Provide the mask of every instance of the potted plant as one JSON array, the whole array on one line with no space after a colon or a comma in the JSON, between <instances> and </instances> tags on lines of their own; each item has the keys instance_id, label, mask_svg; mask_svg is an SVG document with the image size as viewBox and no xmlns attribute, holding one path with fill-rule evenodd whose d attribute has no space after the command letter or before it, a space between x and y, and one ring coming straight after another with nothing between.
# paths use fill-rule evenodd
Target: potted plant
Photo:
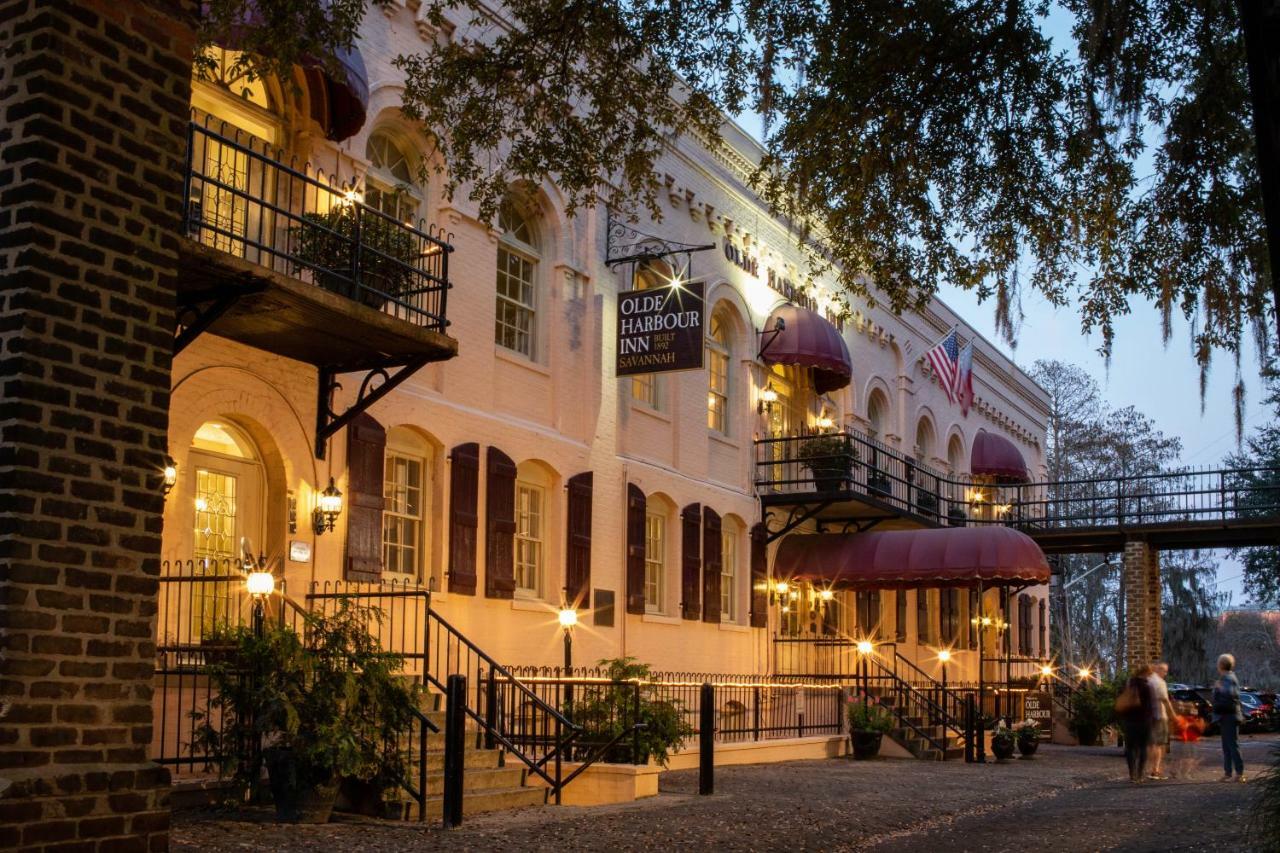
<instances>
[{"instance_id":1,"label":"potted plant","mask_svg":"<svg viewBox=\"0 0 1280 853\"><path fill-rule=\"evenodd\" d=\"M935 493L919 489L916 492L916 507L919 512L924 515L932 515L936 514L938 506L938 498Z\"/></svg>"},{"instance_id":2,"label":"potted plant","mask_svg":"<svg viewBox=\"0 0 1280 853\"><path fill-rule=\"evenodd\" d=\"M797 458L801 466L809 470L812 474L816 489L821 492L836 491L842 489L851 476L852 464L858 455L847 436L838 434L818 435L804 439L798 449Z\"/></svg>"},{"instance_id":3,"label":"potted plant","mask_svg":"<svg viewBox=\"0 0 1280 853\"><path fill-rule=\"evenodd\" d=\"M652 678L650 666L628 656L615 659L603 659L598 662L609 681L598 685L581 685L574 688L582 695L567 707L567 715L572 722L584 728L577 740L577 756L584 760L604 745L614 743L605 753L604 760L611 763L647 764L651 759L665 768L670 752L695 732L686 719L682 705L678 700L658 698L646 684Z\"/></svg>"},{"instance_id":4,"label":"potted plant","mask_svg":"<svg viewBox=\"0 0 1280 853\"><path fill-rule=\"evenodd\" d=\"M992 731L991 748L998 761L1003 762L1013 757L1016 746L1016 737L1012 729L1007 726L1004 720L999 720Z\"/></svg>"},{"instance_id":5,"label":"potted plant","mask_svg":"<svg viewBox=\"0 0 1280 853\"><path fill-rule=\"evenodd\" d=\"M867 760L876 756L880 749L883 735L891 731L893 727L892 715L878 702L870 701L865 698L855 697L847 705L847 714L852 750L855 760Z\"/></svg>"},{"instance_id":6,"label":"potted plant","mask_svg":"<svg viewBox=\"0 0 1280 853\"><path fill-rule=\"evenodd\" d=\"M966 514L963 509L958 506L953 505L947 512L948 526L959 527L965 526L967 518Z\"/></svg>"},{"instance_id":7,"label":"potted plant","mask_svg":"<svg viewBox=\"0 0 1280 853\"><path fill-rule=\"evenodd\" d=\"M1080 745L1097 745L1104 730L1113 722L1115 701L1119 686L1111 681L1080 687L1074 694L1072 698L1068 727Z\"/></svg>"},{"instance_id":8,"label":"potted plant","mask_svg":"<svg viewBox=\"0 0 1280 853\"><path fill-rule=\"evenodd\" d=\"M1023 758L1031 758L1037 750L1040 740L1040 729L1037 722L1029 718L1016 724L1013 728L1016 739L1017 749Z\"/></svg>"},{"instance_id":9,"label":"potted plant","mask_svg":"<svg viewBox=\"0 0 1280 853\"><path fill-rule=\"evenodd\" d=\"M294 274L309 269L321 287L359 301L374 308L381 308L388 297L401 298L413 289L415 273L414 236L410 230L357 202L334 204L327 212L302 214L302 224L290 229Z\"/></svg>"},{"instance_id":10,"label":"potted plant","mask_svg":"<svg viewBox=\"0 0 1280 853\"><path fill-rule=\"evenodd\" d=\"M867 475L867 487L870 492L876 494L883 496L890 496L892 492L892 484L888 474L873 466L868 466Z\"/></svg>"},{"instance_id":11,"label":"potted plant","mask_svg":"<svg viewBox=\"0 0 1280 853\"><path fill-rule=\"evenodd\" d=\"M406 757L398 751L402 733L412 724L422 688L402 675L403 661L399 655L382 650L369 628L381 613L342 598L329 616L307 615L303 635L285 625L272 625L258 634L243 626L227 630L225 640L235 651L207 669L212 694L205 711L192 713L197 723L195 745L220 758L223 771L232 773L233 786L243 801L259 797L261 768L265 765L278 820L326 823L343 779L392 784L406 775Z\"/></svg>"}]
</instances>

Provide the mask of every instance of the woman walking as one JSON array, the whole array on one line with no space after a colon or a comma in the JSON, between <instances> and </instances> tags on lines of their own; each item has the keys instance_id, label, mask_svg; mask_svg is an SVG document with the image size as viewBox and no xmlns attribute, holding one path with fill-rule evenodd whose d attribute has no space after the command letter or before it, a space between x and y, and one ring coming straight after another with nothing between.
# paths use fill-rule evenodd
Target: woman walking
<instances>
[{"instance_id":1,"label":"woman walking","mask_svg":"<svg viewBox=\"0 0 1280 853\"><path fill-rule=\"evenodd\" d=\"M1153 671L1151 665L1143 665L1127 681L1124 689L1116 701L1115 708L1121 722L1125 741L1125 754L1128 765L1130 781L1136 783L1143 781L1151 738L1153 718L1153 693L1149 679Z\"/></svg>"},{"instance_id":2,"label":"woman walking","mask_svg":"<svg viewBox=\"0 0 1280 853\"><path fill-rule=\"evenodd\" d=\"M1218 660L1219 677L1212 694L1212 705L1215 717L1220 726L1223 755L1224 775L1221 781L1231 781L1234 773L1239 782L1245 782L1244 768L1238 741L1239 724L1244 720L1240 699L1239 682L1234 672L1235 658L1229 654L1222 654Z\"/></svg>"}]
</instances>

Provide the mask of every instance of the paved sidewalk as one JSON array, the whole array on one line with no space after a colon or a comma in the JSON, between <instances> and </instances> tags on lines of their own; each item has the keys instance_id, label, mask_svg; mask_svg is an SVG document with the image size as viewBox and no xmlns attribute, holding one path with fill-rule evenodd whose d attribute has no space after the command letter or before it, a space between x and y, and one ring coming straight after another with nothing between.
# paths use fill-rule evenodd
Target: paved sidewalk
<instances>
[{"instance_id":1,"label":"paved sidewalk","mask_svg":"<svg viewBox=\"0 0 1280 853\"><path fill-rule=\"evenodd\" d=\"M1220 773L1219 742L1208 739L1194 751L1198 765L1189 779L1130 786L1118 749L1043 747L1035 760L984 765L887 760L868 762L830 760L719 769L714 797L697 797L697 771L663 773L660 796L631 804L594 808L548 807L475 817L450 833L433 826L350 819L319 827L276 825L265 812L250 819L231 819L209 812L175 815L172 844L177 851L312 850L372 851L429 850L578 850L607 851L704 849L720 851L775 850L973 851L1212 850L1252 851L1260 846L1244 836L1244 819L1251 797L1249 785L1212 782ZM1244 739L1246 764L1259 770L1264 756L1280 739L1272 736Z\"/></svg>"}]
</instances>

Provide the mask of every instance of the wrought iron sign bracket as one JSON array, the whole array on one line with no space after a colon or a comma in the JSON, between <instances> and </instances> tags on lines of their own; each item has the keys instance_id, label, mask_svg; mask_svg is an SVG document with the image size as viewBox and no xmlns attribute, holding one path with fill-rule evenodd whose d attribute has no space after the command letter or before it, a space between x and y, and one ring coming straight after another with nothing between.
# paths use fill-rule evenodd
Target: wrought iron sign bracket
<instances>
[{"instance_id":1,"label":"wrought iron sign bracket","mask_svg":"<svg viewBox=\"0 0 1280 853\"><path fill-rule=\"evenodd\" d=\"M774 328L764 330L759 333L761 344L757 357L763 359L768 349L780 334L785 331L785 322L783 318L779 317L775 319Z\"/></svg>"},{"instance_id":2,"label":"wrought iron sign bracket","mask_svg":"<svg viewBox=\"0 0 1280 853\"><path fill-rule=\"evenodd\" d=\"M657 237L638 230L617 217L610 209L607 214L606 263L611 269L626 263L636 264L683 254L686 258L686 270L691 263L691 254L716 248L715 244L689 244Z\"/></svg>"},{"instance_id":3,"label":"wrought iron sign bracket","mask_svg":"<svg viewBox=\"0 0 1280 853\"><path fill-rule=\"evenodd\" d=\"M318 459L325 459L328 439L345 427L358 416L431 361L428 356L420 356L407 362L382 365L369 370L361 381L355 400L346 410L340 413L334 409L334 398L337 390L343 387L338 380L339 375L346 372L335 366L320 366L319 371L315 452Z\"/></svg>"},{"instance_id":4,"label":"wrought iron sign bracket","mask_svg":"<svg viewBox=\"0 0 1280 853\"><path fill-rule=\"evenodd\" d=\"M208 329L243 297L263 292L267 289L267 282L247 277L237 282L221 287L203 289L179 295L179 301L176 307L176 326L174 338L173 355L177 355Z\"/></svg>"}]
</instances>

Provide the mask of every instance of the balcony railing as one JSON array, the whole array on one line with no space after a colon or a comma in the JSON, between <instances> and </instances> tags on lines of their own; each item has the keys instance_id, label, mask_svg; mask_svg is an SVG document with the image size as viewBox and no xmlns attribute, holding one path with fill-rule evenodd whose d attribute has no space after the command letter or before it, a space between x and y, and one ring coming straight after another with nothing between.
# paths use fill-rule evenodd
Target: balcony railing
<instances>
[{"instance_id":1,"label":"balcony railing","mask_svg":"<svg viewBox=\"0 0 1280 853\"><path fill-rule=\"evenodd\" d=\"M188 175L184 199L187 234L198 243L317 286L419 326L443 333L447 325L448 257L452 249L441 233L429 226L424 230L364 204L356 187L337 183L308 166L284 162L283 156L262 141L224 123L215 128L192 121L189 134Z\"/></svg>"},{"instance_id":2,"label":"balcony railing","mask_svg":"<svg viewBox=\"0 0 1280 853\"><path fill-rule=\"evenodd\" d=\"M847 431L833 434L805 434L759 439L756 443L756 488L764 502L781 503L828 499L866 499L918 517L927 522L944 525L997 524L1042 530L1128 527L1196 522L1234 523L1280 517L1280 468L1181 470L1132 476L1014 484L992 483L989 478L942 474L859 432Z\"/></svg>"}]
</instances>

